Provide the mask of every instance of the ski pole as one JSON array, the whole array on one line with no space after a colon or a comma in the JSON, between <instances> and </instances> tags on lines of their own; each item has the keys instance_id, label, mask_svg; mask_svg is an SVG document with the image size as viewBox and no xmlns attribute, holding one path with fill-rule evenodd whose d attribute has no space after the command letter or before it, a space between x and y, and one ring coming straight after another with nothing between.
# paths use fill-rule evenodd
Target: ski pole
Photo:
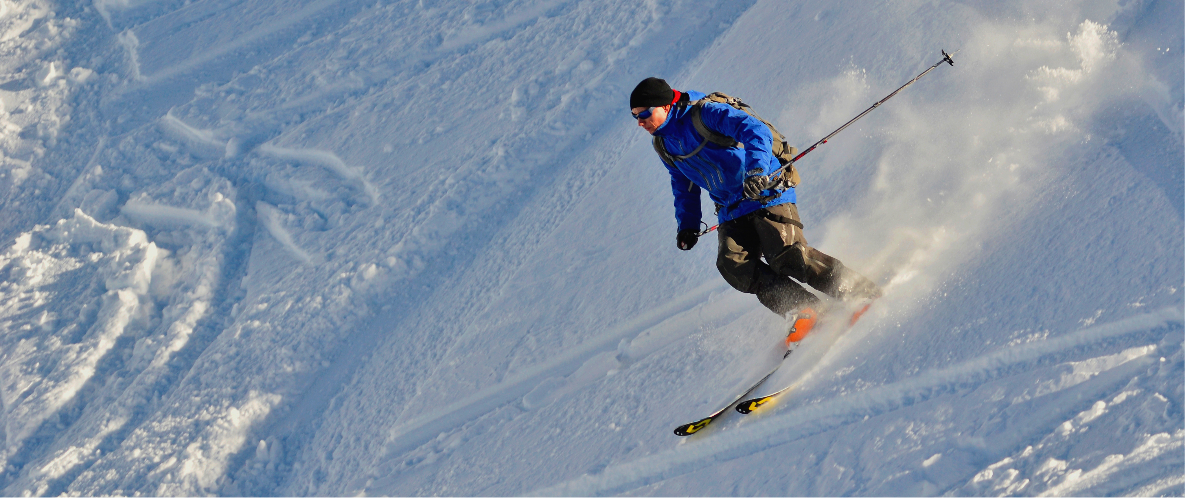
<instances>
[{"instance_id":1,"label":"ski pole","mask_svg":"<svg viewBox=\"0 0 1186 498\"><path fill-rule=\"evenodd\" d=\"M831 133L794 157L788 164L792 164L810 152L814 150L820 145L827 143L830 139L873 110L928 73L945 62L954 67L953 53L952 55L941 49L943 58L903 85ZM786 169L785 166L768 177L773 181L783 174ZM705 235L717 229L719 225L715 225L698 233L698 237Z\"/></svg>"},{"instance_id":2,"label":"ski pole","mask_svg":"<svg viewBox=\"0 0 1186 498\"><path fill-rule=\"evenodd\" d=\"M944 58L933 65L876 103L816 143L793 158L790 163L793 163L813 150L820 145L827 143L830 139L873 110L928 73L945 62L952 66L955 65L951 55L944 50L940 50ZM780 170L771 175L772 179L780 175L783 170Z\"/></svg>"}]
</instances>

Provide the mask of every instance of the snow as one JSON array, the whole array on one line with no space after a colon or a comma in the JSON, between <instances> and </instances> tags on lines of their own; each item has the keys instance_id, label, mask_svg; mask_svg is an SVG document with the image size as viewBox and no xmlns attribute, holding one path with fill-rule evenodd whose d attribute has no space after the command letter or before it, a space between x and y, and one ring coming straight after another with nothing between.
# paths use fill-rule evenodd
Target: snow
<instances>
[{"instance_id":1,"label":"snow","mask_svg":"<svg viewBox=\"0 0 1186 498\"><path fill-rule=\"evenodd\" d=\"M1161 0L835 3L818 1L622 0L155 0L0 0L0 491L5 495L1186 495L1184 309L1183 5ZM643 76L663 76L678 88L740 95L803 149L941 59L940 49L956 52L954 66L941 65L800 162L799 208L811 243L883 284L887 293L849 332L833 326L809 337L769 384L795 388L749 416L729 412L702 433L681 439L671 429L711 413L778 361L782 321L718 277L712 242L678 252L667 175L624 108L628 92Z\"/></svg>"}]
</instances>

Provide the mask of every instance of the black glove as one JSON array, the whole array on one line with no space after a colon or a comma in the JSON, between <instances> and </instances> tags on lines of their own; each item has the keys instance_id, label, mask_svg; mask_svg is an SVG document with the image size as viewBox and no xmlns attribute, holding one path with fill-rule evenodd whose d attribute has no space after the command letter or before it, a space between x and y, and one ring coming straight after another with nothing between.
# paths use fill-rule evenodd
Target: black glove
<instances>
[{"instance_id":1,"label":"black glove","mask_svg":"<svg viewBox=\"0 0 1186 498\"><path fill-rule=\"evenodd\" d=\"M692 249L697 242L699 235L699 231L695 229L685 229L679 231L677 234L677 246L680 250L684 250L686 251Z\"/></svg>"},{"instance_id":2,"label":"black glove","mask_svg":"<svg viewBox=\"0 0 1186 498\"><path fill-rule=\"evenodd\" d=\"M768 177L759 174L744 178L743 187L744 195L751 200L760 201L767 197L762 194L763 191L773 187L775 182L771 181Z\"/></svg>"}]
</instances>

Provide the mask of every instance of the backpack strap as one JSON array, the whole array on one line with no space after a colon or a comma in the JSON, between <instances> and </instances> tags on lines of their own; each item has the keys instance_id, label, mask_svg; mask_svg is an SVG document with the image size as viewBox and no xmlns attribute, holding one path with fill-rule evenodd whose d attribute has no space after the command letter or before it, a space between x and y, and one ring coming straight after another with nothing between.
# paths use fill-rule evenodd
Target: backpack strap
<instances>
[{"instance_id":1,"label":"backpack strap","mask_svg":"<svg viewBox=\"0 0 1186 498\"><path fill-rule=\"evenodd\" d=\"M771 153L780 162L779 179L774 189L781 190L794 187L800 183L800 176L793 163L793 159L798 153L797 149L787 143L785 137L770 123L753 112L750 107L739 99L720 92L716 92L696 101L690 101L688 94L684 93L672 104L680 110L692 106L688 111L694 128L703 139L693 151L685 155L673 156L667 151L661 137L655 135L652 140L653 147L663 162L670 167L674 167L677 160L685 160L696 155L710 142L722 148L745 148L743 144L724 134L711 129L703 121L701 114L703 106L708 103L721 103L742 111L762 122L770 130L772 141Z\"/></svg>"},{"instance_id":2,"label":"backpack strap","mask_svg":"<svg viewBox=\"0 0 1186 498\"><path fill-rule=\"evenodd\" d=\"M674 167L674 159L667 151L660 136L653 136L652 141L653 148L664 163L670 166Z\"/></svg>"},{"instance_id":3,"label":"backpack strap","mask_svg":"<svg viewBox=\"0 0 1186 498\"><path fill-rule=\"evenodd\" d=\"M736 148L744 146L741 143L728 136L711 129L705 125L701 116L701 110L708 99L702 99L694 103L689 115L696 130L706 141L701 143L701 148L709 141L724 148ZM700 148L695 151L699 152Z\"/></svg>"},{"instance_id":4,"label":"backpack strap","mask_svg":"<svg viewBox=\"0 0 1186 498\"><path fill-rule=\"evenodd\" d=\"M652 140L652 145L662 161L673 168L675 167L674 160L670 154L666 150L661 137L655 135ZM695 185L690 183L688 189L690 191L694 190Z\"/></svg>"},{"instance_id":5,"label":"backpack strap","mask_svg":"<svg viewBox=\"0 0 1186 498\"><path fill-rule=\"evenodd\" d=\"M675 161L683 161L696 155L710 142L722 147L731 148L743 147L741 143L723 134L710 129L703 122L701 115L701 110L706 100L702 99L691 103L689 114L695 129L704 139L695 149L688 154L673 156L666 150L661 137L655 136L652 141L653 146L657 153L664 162L673 166Z\"/></svg>"}]
</instances>

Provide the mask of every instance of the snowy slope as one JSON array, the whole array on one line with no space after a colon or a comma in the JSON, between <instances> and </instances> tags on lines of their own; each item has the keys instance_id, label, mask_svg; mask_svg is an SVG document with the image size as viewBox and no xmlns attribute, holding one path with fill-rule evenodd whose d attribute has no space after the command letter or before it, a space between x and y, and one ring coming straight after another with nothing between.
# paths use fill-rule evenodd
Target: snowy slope
<instances>
[{"instance_id":1,"label":"snowy slope","mask_svg":"<svg viewBox=\"0 0 1186 498\"><path fill-rule=\"evenodd\" d=\"M1183 8L1180 2L867 2L662 0L329 1L325 0L0 0L0 238L0 490L5 494L289 495L601 495L1025 495L1186 495L1184 391ZM670 429L708 414L777 358L781 321L716 275L712 242L677 252L668 182L644 135L626 115L626 95L642 76L662 75L677 87L741 95L803 148L937 61L941 48L959 51L955 67L942 66L800 162L799 204L809 241L884 284L887 294L852 331L813 336L775 382L797 382L793 392L749 417L730 413L701 435L677 439Z\"/></svg>"}]
</instances>

